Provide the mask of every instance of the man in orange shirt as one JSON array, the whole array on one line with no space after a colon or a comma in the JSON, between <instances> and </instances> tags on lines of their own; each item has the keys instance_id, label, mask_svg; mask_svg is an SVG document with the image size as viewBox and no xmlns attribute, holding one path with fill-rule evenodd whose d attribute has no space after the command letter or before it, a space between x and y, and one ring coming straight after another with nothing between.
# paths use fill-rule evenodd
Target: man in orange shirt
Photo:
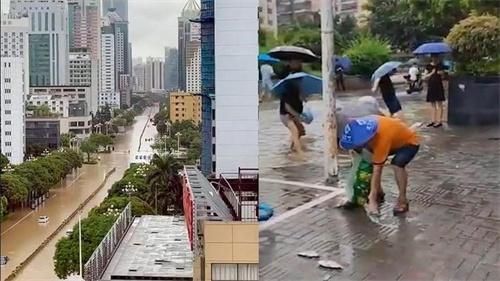
<instances>
[{"instance_id":1,"label":"man in orange shirt","mask_svg":"<svg viewBox=\"0 0 500 281\"><path fill-rule=\"evenodd\" d=\"M416 133L405 125L401 120L393 118L381 116L368 116L362 118L352 119L345 127L340 142L340 146L344 149L360 149L365 148L373 153L372 160L374 166L367 209L369 213L375 215L379 214L377 196L382 192L381 183L381 176L384 165L389 155L394 155L391 163L395 169L395 176L399 191L398 201L393 210L393 214L396 215L409 211L409 205L406 195L408 176L405 166L414 158L419 149L419 139Z\"/></svg>"}]
</instances>

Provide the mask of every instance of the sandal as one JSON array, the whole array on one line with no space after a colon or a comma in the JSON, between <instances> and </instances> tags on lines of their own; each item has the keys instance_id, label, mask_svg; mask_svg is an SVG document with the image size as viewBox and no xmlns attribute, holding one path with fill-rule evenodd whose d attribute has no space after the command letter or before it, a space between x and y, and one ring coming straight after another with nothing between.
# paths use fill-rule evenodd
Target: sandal
<instances>
[{"instance_id":1,"label":"sandal","mask_svg":"<svg viewBox=\"0 0 500 281\"><path fill-rule=\"evenodd\" d=\"M368 216L378 216L376 217L380 216L380 212L378 207L378 205L376 210L370 210L368 203L366 206L365 204L365 211L366 211Z\"/></svg>"},{"instance_id":2,"label":"sandal","mask_svg":"<svg viewBox=\"0 0 500 281\"><path fill-rule=\"evenodd\" d=\"M431 122L427 124L426 127L433 127L437 124L435 122Z\"/></svg>"},{"instance_id":3,"label":"sandal","mask_svg":"<svg viewBox=\"0 0 500 281\"><path fill-rule=\"evenodd\" d=\"M438 128L442 126L442 123L437 123L433 125L434 128Z\"/></svg>"},{"instance_id":4,"label":"sandal","mask_svg":"<svg viewBox=\"0 0 500 281\"><path fill-rule=\"evenodd\" d=\"M399 205L394 206L393 211L393 215L396 216L402 214L403 214L409 211L409 202L407 202L403 205Z\"/></svg>"}]
</instances>

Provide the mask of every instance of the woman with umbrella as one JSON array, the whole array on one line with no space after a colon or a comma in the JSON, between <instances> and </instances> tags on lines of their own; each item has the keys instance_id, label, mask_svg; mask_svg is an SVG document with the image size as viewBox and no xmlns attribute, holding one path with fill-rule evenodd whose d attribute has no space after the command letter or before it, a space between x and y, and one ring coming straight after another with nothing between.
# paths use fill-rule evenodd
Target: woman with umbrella
<instances>
[{"instance_id":1,"label":"woman with umbrella","mask_svg":"<svg viewBox=\"0 0 500 281\"><path fill-rule=\"evenodd\" d=\"M444 66L440 60L439 56L436 54L431 54L431 62L426 66L426 70L424 78L428 81L427 84L428 84L426 101L431 104L432 112L432 121L426 125L430 127L438 128L442 126L443 112L443 102L445 101L445 97L443 81L444 71Z\"/></svg>"},{"instance_id":2,"label":"woman with umbrella","mask_svg":"<svg viewBox=\"0 0 500 281\"><path fill-rule=\"evenodd\" d=\"M374 80L374 84L372 90L375 94L379 88L382 95L382 97L392 117L401 117L401 112L402 108L400 103L396 95L395 89L390 76L396 73L398 66L402 63L398 62L392 61L384 64L377 69L372 76L372 80Z\"/></svg>"},{"instance_id":3,"label":"woman with umbrella","mask_svg":"<svg viewBox=\"0 0 500 281\"><path fill-rule=\"evenodd\" d=\"M426 126L431 127L438 128L442 126L443 112L443 103L445 99L443 80L445 74L444 70L445 68L439 57L439 54L447 53L451 52L451 48L445 43L440 42L438 43L427 43L420 46L413 52L416 55L420 55L431 54L431 63L426 66L426 71L424 75L424 80L427 80L428 87L426 101L431 103L432 111L432 121Z\"/></svg>"}]
</instances>

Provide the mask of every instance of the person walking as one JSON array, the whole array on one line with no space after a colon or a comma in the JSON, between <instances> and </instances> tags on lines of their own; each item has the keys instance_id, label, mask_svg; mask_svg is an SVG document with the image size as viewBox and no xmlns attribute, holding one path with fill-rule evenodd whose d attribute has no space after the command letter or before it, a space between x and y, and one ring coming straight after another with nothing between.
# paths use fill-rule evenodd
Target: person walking
<instances>
[{"instance_id":1,"label":"person walking","mask_svg":"<svg viewBox=\"0 0 500 281\"><path fill-rule=\"evenodd\" d=\"M401 112L402 108L400 103L396 95L395 89L390 76L396 72L396 69L393 69L393 71L384 75L381 77L375 80L372 90L375 94L379 89L383 99L392 117L396 117L400 118L402 114Z\"/></svg>"},{"instance_id":2,"label":"person walking","mask_svg":"<svg viewBox=\"0 0 500 281\"><path fill-rule=\"evenodd\" d=\"M335 67L335 71L336 89L339 90L346 91L345 85L344 82L344 68L340 65L336 65Z\"/></svg>"},{"instance_id":3,"label":"person walking","mask_svg":"<svg viewBox=\"0 0 500 281\"><path fill-rule=\"evenodd\" d=\"M261 86L260 101L261 101L265 98L269 97L272 89L273 85L272 79L275 74L272 66L268 64L262 64L260 68L261 78L261 82L262 82Z\"/></svg>"},{"instance_id":4,"label":"person walking","mask_svg":"<svg viewBox=\"0 0 500 281\"><path fill-rule=\"evenodd\" d=\"M301 136L305 135L305 129L301 121L301 115L304 108L301 97L299 81L292 79L286 85L286 92L281 96L279 109L280 119L284 126L290 130L292 142L291 146L292 152L296 152L300 159L303 157L303 149L300 140ZM291 60L288 66L290 74L302 71L302 62L297 60Z\"/></svg>"},{"instance_id":5,"label":"person walking","mask_svg":"<svg viewBox=\"0 0 500 281\"><path fill-rule=\"evenodd\" d=\"M444 66L436 53L431 56L431 62L426 67L426 71L424 77L428 85L426 101L431 104L432 112L432 118L431 122L427 124L427 127L431 127L438 128L442 126L443 112L443 103L445 100L445 95L444 91L443 78L445 74L444 70Z\"/></svg>"},{"instance_id":6,"label":"person walking","mask_svg":"<svg viewBox=\"0 0 500 281\"><path fill-rule=\"evenodd\" d=\"M381 116L370 116L351 120L345 127L340 142L340 147L344 149L358 149L367 148L372 154L373 172L370 185L370 191L368 198L367 210L370 215L379 215L378 202L379 196L383 192L381 186L381 177L385 162L390 155L394 155L391 164L394 168L395 174L395 178L399 191L399 196L393 210L394 215L402 214L409 210L409 203L407 199L406 193L408 181L408 175L406 167L416 155L419 149L420 140L416 132L407 126L400 119Z\"/></svg>"}]
</instances>

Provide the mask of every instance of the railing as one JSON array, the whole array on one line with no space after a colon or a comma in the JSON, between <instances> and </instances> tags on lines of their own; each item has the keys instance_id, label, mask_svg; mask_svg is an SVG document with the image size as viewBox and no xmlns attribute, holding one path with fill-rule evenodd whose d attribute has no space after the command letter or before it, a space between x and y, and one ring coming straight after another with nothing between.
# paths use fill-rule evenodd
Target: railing
<instances>
[{"instance_id":1,"label":"railing","mask_svg":"<svg viewBox=\"0 0 500 281\"><path fill-rule=\"evenodd\" d=\"M229 206L233 213L236 221L258 221L258 169L246 169L238 168L238 174L231 175L237 180L228 179L231 174L221 174L217 183L221 197Z\"/></svg>"},{"instance_id":2,"label":"railing","mask_svg":"<svg viewBox=\"0 0 500 281\"><path fill-rule=\"evenodd\" d=\"M241 210L240 205L241 207L240 201L238 196L227 179L221 174L218 183L219 193L224 201L228 204L232 212L234 217L238 220L239 220L241 212ZM238 195L240 192L238 189L237 191Z\"/></svg>"},{"instance_id":3,"label":"railing","mask_svg":"<svg viewBox=\"0 0 500 281\"><path fill-rule=\"evenodd\" d=\"M91 256L84 266L84 271L83 275L85 281L98 281L103 274L115 251L118 247L121 240L126 233L133 220L131 210L131 203L129 203L118 217L111 229L108 232L97 248L96 248Z\"/></svg>"}]
</instances>

